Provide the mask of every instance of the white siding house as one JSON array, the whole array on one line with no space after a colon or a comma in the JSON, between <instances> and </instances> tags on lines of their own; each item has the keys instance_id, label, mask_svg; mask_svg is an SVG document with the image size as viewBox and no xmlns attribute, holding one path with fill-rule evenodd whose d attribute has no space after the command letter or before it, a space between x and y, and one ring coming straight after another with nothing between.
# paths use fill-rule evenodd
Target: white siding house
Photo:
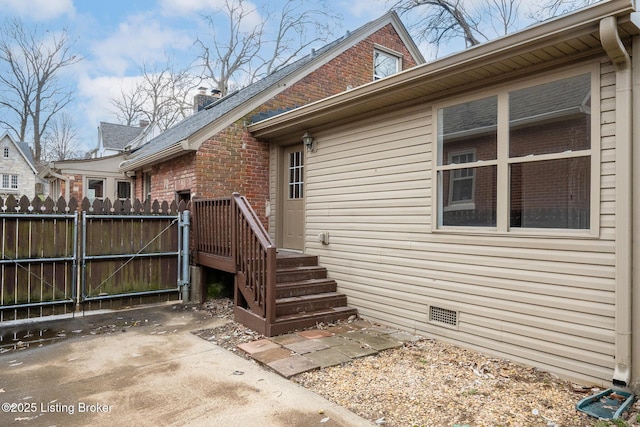
<instances>
[{"instance_id":1,"label":"white siding house","mask_svg":"<svg viewBox=\"0 0 640 427\"><path fill-rule=\"evenodd\" d=\"M0 139L0 148L2 151L0 158L0 197L5 198L10 195L18 198L22 196L27 196L31 201L35 196L36 191L37 173L32 154L27 143L14 141L12 137L6 132Z\"/></svg>"},{"instance_id":2,"label":"white siding house","mask_svg":"<svg viewBox=\"0 0 640 427\"><path fill-rule=\"evenodd\" d=\"M304 253L315 254L363 317L544 369L585 384L639 388L640 375L640 272L631 270L640 260L640 147L640 109L640 96L631 97L631 87L640 87L640 55L631 55L640 45L640 32L632 0L611 0L412 69L249 126L254 135L271 142L271 234L286 220L282 207L286 200L282 153L289 145L298 144L306 131L315 141L304 155Z\"/></svg>"}]
</instances>

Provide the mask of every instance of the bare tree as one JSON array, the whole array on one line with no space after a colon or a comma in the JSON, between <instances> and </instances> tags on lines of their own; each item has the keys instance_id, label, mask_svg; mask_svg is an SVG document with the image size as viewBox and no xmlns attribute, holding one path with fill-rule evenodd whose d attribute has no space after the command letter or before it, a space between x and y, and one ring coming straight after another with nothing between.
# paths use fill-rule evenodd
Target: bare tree
<instances>
[{"instance_id":1,"label":"bare tree","mask_svg":"<svg viewBox=\"0 0 640 427\"><path fill-rule=\"evenodd\" d=\"M138 122L142 117L144 106L144 91L141 84L137 84L135 87L129 90L121 87L119 97L114 97L110 99L111 106L113 107L111 110L116 116L120 124L131 126Z\"/></svg>"},{"instance_id":2,"label":"bare tree","mask_svg":"<svg viewBox=\"0 0 640 427\"><path fill-rule=\"evenodd\" d=\"M338 17L324 0L314 2L315 7L311 8L302 0L287 0L280 11L258 10L244 0L225 0L225 6L214 15L202 16L211 30L212 42L198 38L194 44L200 48L199 58L204 70L205 78L213 82L215 88L225 95L236 85L248 84L288 64L304 50L316 43L326 42L331 35L331 25ZM220 18L227 23L222 32L219 23ZM257 21L250 26L249 21Z\"/></svg>"},{"instance_id":3,"label":"bare tree","mask_svg":"<svg viewBox=\"0 0 640 427\"><path fill-rule=\"evenodd\" d=\"M37 163L41 161L42 149L41 140L54 116L72 101L72 93L59 82L57 78L61 69L79 62L82 58L74 54L66 30L56 33L47 33L41 37L37 27L28 30L20 20L15 20L6 23L0 30L0 106L11 114L0 119L0 123L12 130L19 141L26 141L30 133L33 140L34 156Z\"/></svg>"},{"instance_id":4,"label":"bare tree","mask_svg":"<svg viewBox=\"0 0 640 427\"><path fill-rule=\"evenodd\" d=\"M599 2L603 0L544 0L540 2L537 12L530 17L537 21L541 21L550 17L559 16L573 11L577 9L591 5Z\"/></svg>"},{"instance_id":5,"label":"bare tree","mask_svg":"<svg viewBox=\"0 0 640 427\"><path fill-rule=\"evenodd\" d=\"M63 111L52 120L51 124L42 139L42 148L43 160L52 161L80 158L82 157L79 144L77 140L77 132L71 115Z\"/></svg>"},{"instance_id":6,"label":"bare tree","mask_svg":"<svg viewBox=\"0 0 640 427\"><path fill-rule=\"evenodd\" d=\"M141 65L140 72L141 78L134 88L129 90L122 88L120 96L111 99L112 110L120 122L130 126L141 120L145 120L162 131L167 129L188 115L192 109L192 105L189 93L199 84L199 79L189 73L188 69L180 70L174 70L169 59L166 64L155 68L145 65Z\"/></svg>"},{"instance_id":7,"label":"bare tree","mask_svg":"<svg viewBox=\"0 0 640 427\"><path fill-rule=\"evenodd\" d=\"M467 0L396 0L392 8L402 15L412 14L410 29L416 39L426 41L437 48L442 45L455 39L463 39L466 48L516 30L533 21L539 21L563 14L581 7L594 3L600 0L543 0L536 7L534 12L526 14L522 13L523 0L490 0L479 2L471 2Z\"/></svg>"}]
</instances>

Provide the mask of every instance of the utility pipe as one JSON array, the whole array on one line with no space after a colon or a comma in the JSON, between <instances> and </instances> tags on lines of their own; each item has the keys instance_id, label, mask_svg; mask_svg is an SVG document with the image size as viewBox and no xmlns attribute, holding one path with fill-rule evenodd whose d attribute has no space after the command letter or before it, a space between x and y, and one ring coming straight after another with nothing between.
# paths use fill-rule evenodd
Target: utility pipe
<instances>
[{"instance_id":1,"label":"utility pipe","mask_svg":"<svg viewBox=\"0 0 640 427\"><path fill-rule=\"evenodd\" d=\"M183 229L182 234L182 264L181 268L182 270L181 297L184 303L189 300L190 276L189 253L190 241L190 210L185 210L182 214L182 225Z\"/></svg>"},{"instance_id":2,"label":"utility pipe","mask_svg":"<svg viewBox=\"0 0 640 427\"><path fill-rule=\"evenodd\" d=\"M632 101L632 69L630 56L620 38L615 17L605 17L600 22L600 37L602 46L614 65L616 81L616 182L615 223L616 227L615 256L616 261L615 276L615 367L612 381L614 385L626 387L631 379L631 369L632 293L632 217L632 120L633 116Z\"/></svg>"}]
</instances>

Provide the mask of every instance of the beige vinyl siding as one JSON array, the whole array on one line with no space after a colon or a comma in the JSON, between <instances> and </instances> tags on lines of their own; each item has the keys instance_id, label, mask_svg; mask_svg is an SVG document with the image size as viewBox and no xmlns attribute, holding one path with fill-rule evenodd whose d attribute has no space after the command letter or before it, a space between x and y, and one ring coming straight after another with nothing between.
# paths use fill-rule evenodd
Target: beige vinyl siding
<instances>
[{"instance_id":1,"label":"beige vinyl siding","mask_svg":"<svg viewBox=\"0 0 640 427\"><path fill-rule=\"evenodd\" d=\"M610 383L614 366L615 260L614 246L615 158L615 129L613 68L608 64L602 64L601 135L600 228L595 237L565 235L550 237L508 235L490 232L462 233L432 232L432 105L426 104L410 106L333 129L315 132L318 150L307 157L306 252L319 255L321 263L363 317L552 371L577 381L606 385ZM458 324L451 326L429 321L429 306L456 311ZM322 245L316 236L321 232L330 232L330 245Z\"/></svg>"}]
</instances>

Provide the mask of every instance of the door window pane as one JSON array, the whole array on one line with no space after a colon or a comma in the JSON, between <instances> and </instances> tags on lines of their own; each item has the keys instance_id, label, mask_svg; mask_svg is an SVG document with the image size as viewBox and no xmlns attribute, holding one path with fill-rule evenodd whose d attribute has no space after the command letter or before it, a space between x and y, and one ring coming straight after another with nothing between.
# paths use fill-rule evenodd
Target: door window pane
<instances>
[{"instance_id":1,"label":"door window pane","mask_svg":"<svg viewBox=\"0 0 640 427\"><path fill-rule=\"evenodd\" d=\"M289 199L299 199L304 197L304 182L303 178L304 166L304 160L303 151L296 151L289 154L288 179L288 195Z\"/></svg>"}]
</instances>

